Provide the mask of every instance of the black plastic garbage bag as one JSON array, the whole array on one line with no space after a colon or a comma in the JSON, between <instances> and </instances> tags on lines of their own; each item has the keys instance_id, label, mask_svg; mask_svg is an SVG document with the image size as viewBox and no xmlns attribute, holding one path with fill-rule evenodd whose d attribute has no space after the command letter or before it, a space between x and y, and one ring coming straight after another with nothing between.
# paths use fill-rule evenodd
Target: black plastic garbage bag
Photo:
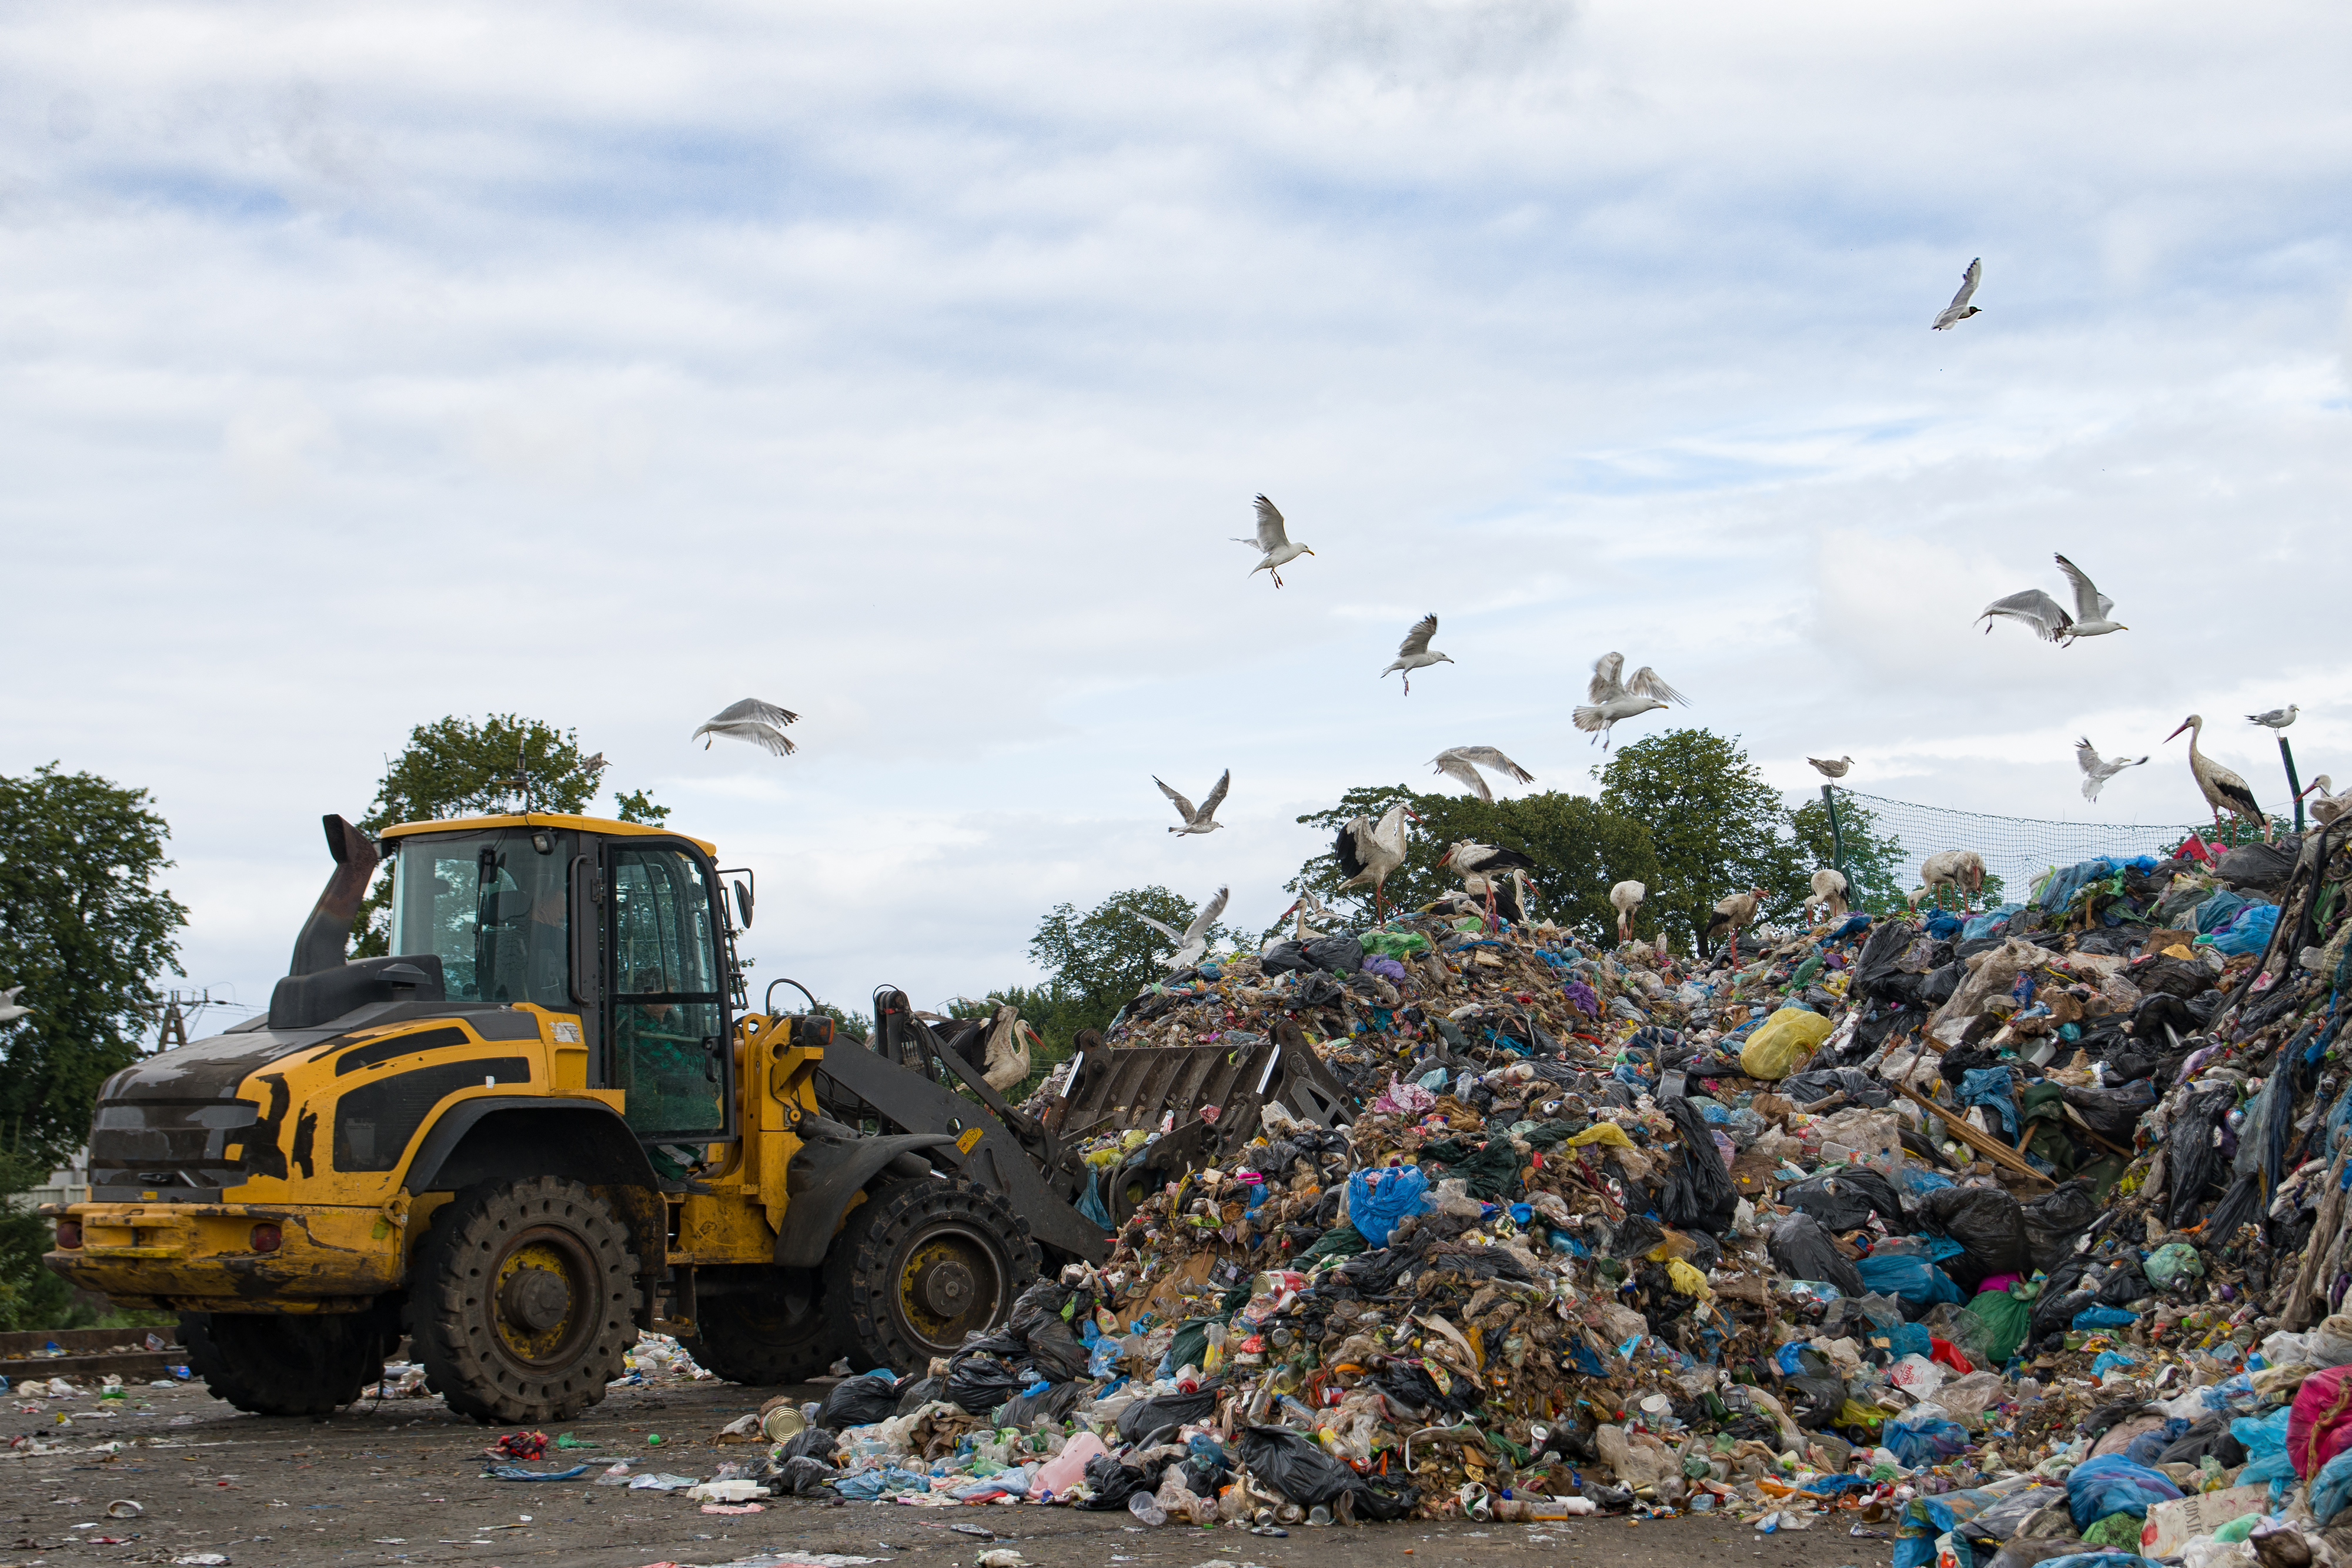
<instances>
[{"instance_id":1,"label":"black plastic garbage bag","mask_svg":"<svg viewBox=\"0 0 2352 1568\"><path fill-rule=\"evenodd\" d=\"M1361 1476L1302 1434L1286 1427L1255 1426L1245 1428L1240 1440L1242 1464L1256 1480L1302 1507L1328 1506L1339 1511L1342 1496L1352 1500L1352 1516L1359 1521L1385 1521L1404 1517L1419 1499L1412 1488L1393 1489Z\"/></svg>"},{"instance_id":2,"label":"black plastic garbage bag","mask_svg":"<svg viewBox=\"0 0 2352 1568\"><path fill-rule=\"evenodd\" d=\"M1139 1490L1149 1492L1156 1490L1156 1479L1147 1479L1147 1470L1123 1464L1116 1456L1105 1452L1088 1459L1084 1474L1086 1485L1090 1495L1077 1504L1084 1511L1107 1511L1128 1508L1129 1500Z\"/></svg>"},{"instance_id":3,"label":"black plastic garbage bag","mask_svg":"<svg viewBox=\"0 0 2352 1568\"><path fill-rule=\"evenodd\" d=\"M1662 1107L1675 1122L1682 1144L1667 1173L1659 1211L1669 1225L1720 1234L1735 1218L1739 1200L1727 1169L1713 1141L1713 1134L1702 1113L1685 1098L1666 1101Z\"/></svg>"},{"instance_id":4,"label":"black plastic garbage bag","mask_svg":"<svg viewBox=\"0 0 2352 1568\"><path fill-rule=\"evenodd\" d=\"M1884 1109L1894 1098L1882 1081L1857 1068L1830 1067L1793 1073L1779 1082L1778 1093L1804 1108L1834 1095L1843 1094L1849 1103Z\"/></svg>"},{"instance_id":5,"label":"black plastic garbage bag","mask_svg":"<svg viewBox=\"0 0 2352 1568\"><path fill-rule=\"evenodd\" d=\"M1304 945L1305 955L1314 967L1339 975L1352 974L1361 969L1364 960L1364 948L1356 937L1346 936L1332 936L1311 940Z\"/></svg>"},{"instance_id":6,"label":"black plastic garbage bag","mask_svg":"<svg viewBox=\"0 0 2352 1568\"><path fill-rule=\"evenodd\" d=\"M1071 1410L1090 1396L1091 1385L1084 1382L1060 1381L1034 1394L1024 1394L1005 1402L999 1417L1001 1426L1027 1429L1046 1422L1059 1423L1067 1417Z\"/></svg>"},{"instance_id":7,"label":"black plastic garbage bag","mask_svg":"<svg viewBox=\"0 0 2352 1568\"><path fill-rule=\"evenodd\" d=\"M2099 1287L2098 1299L2100 1304L2115 1307L2126 1307L2129 1302L2155 1294L2154 1291L2137 1265L2114 1270Z\"/></svg>"},{"instance_id":8,"label":"black plastic garbage bag","mask_svg":"<svg viewBox=\"0 0 2352 1568\"><path fill-rule=\"evenodd\" d=\"M1865 1293L1865 1287L1856 1269L1838 1252L1827 1229L1809 1213L1798 1212L1777 1221L1768 1239L1768 1251L1774 1267L1788 1278L1832 1283L1846 1296L1858 1298Z\"/></svg>"},{"instance_id":9,"label":"black plastic garbage bag","mask_svg":"<svg viewBox=\"0 0 2352 1568\"><path fill-rule=\"evenodd\" d=\"M971 1414L986 1416L1018 1395L1028 1380L1006 1364L986 1355L969 1355L959 1358L946 1382L945 1399Z\"/></svg>"},{"instance_id":10,"label":"black plastic garbage bag","mask_svg":"<svg viewBox=\"0 0 2352 1568\"><path fill-rule=\"evenodd\" d=\"M1455 1376L1449 1379L1450 1387L1442 1390L1425 1369L1404 1363L1391 1363L1373 1374L1367 1381L1393 1405L1403 1410L1420 1413L1414 1418L1433 1423L1449 1422L1482 1406L1485 1391L1475 1380Z\"/></svg>"},{"instance_id":11,"label":"black plastic garbage bag","mask_svg":"<svg viewBox=\"0 0 2352 1568\"><path fill-rule=\"evenodd\" d=\"M2300 853L2301 840L2290 835L2275 844L2250 843L2231 850L2213 866L2216 878L2226 884L2272 894L2284 887L2292 874Z\"/></svg>"},{"instance_id":12,"label":"black plastic garbage bag","mask_svg":"<svg viewBox=\"0 0 2352 1568\"><path fill-rule=\"evenodd\" d=\"M1895 1234L1909 1234L1912 1228L1904 1216L1900 1195L1886 1176L1864 1167L1852 1167L1832 1175L1817 1176L1780 1189L1778 1199L1782 1205L1810 1213L1831 1231L1847 1231L1865 1226L1874 1212Z\"/></svg>"},{"instance_id":13,"label":"black plastic garbage bag","mask_svg":"<svg viewBox=\"0 0 2352 1568\"><path fill-rule=\"evenodd\" d=\"M817 1424L836 1432L854 1427L864 1426L891 1419L897 1413L899 1387L895 1380L869 1375L851 1377L835 1385L825 1400Z\"/></svg>"},{"instance_id":14,"label":"black plastic garbage bag","mask_svg":"<svg viewBox=\"0 0 2352 1568\"><path fill-rule=\"evenodd\" d=\"M2032 1268L2053 1271L2059 1263L2072 1253L2076 1239L2095 1224L2103 1212L2089 1186L2081 1180L2069 1180L2021 1207Z\"/></svg>"},{"instance_id":15,"label":"black plastic garbage bag","mask_svg":"<svg viewBox=\"0 0 2352 1568\"><path fill-rule=\"evenodd\" d=\"M1088 1361L1087 1352L1067 1324L1055 1318L1028 1334L1029 1364L1041 1375L1055 1384L1066 1383L1085 1376Z\"/></svg>"},{"instance_id":16,"label":"black plastic garbage bag","mask_svg":"<svg viewBox=\"0 0 2352 1568\"><path fill-rule=\"evenodd\" d=\"M1184 1425L1206 1422L1214 1413L1221 1384L1204 1382L1195 1393L1165 1395L1129 1406L1118 1417L1118 1433L1123 1443L1140 1443L1162 1428L1172 1430Z\"/></svg>"},{"instance_id":17,"label":"black plastic garbage bag","mask_svg":"<svg viewBox=\"0 0 2352 1568\"><path fill-rule=\"evenodd\" d=\"M2174 1119L2167 1139L2168 1221L2173 1229L2184 1229L2193 1223L2203 1201L2229 1167L2223 1155L2215 1145L2215 1133L2236 1099L2234 1089L2226 1085L2204 1092L2190 1092L2179 1113Z\"/></svg>"},{"instance_id":18,"label":"black plastic garbage bag","mask_svg":"<svg viewBox=\"0 0 2352 1568\"><path fill-rule=\"evenodd\" d=\"M2144 1082L2117 1087L2066 1086L2062 1091L2065 1103L2079 1113L2087 1127L2103 1137L2128 1148L2136 1134L2137 1124L2151 1107L2155 1098L2152 1086Z\"/></svg>"},{"instance_id":19,"label":"black plastic garbage bag","mask_svg":"<svg viewBox=\"0 0 2352 1568\"><path fill-rule=\"evenodd\" d=\"M1309 971L1317 967L1312 959L1308 957L1303 945L1295 940L1285 940L1261 956L1260 964L1264 972L1270 975Z\"/></svg>"},{"instance_id":20,"label":"black plastic garbage bag","mask_svg":"<svg viewBox=\"0 0 2352 1568\"><path fill-rule=\"evenodd\" d=\"M1003 1333L1014 1338L1025 1340L1032 1332L1050 1321L1061 1321L1064 1308L1068 1304L1072 1291L1053 1279L1040 1279L1024 1290L1016 1300L1003 1327Z\"/></svg>"},{"instance_id":21,"label":"black plastic garbage bag","mask_svg":"<svg viewBox=\"0 0 2352 1568\"><path fill-rule=\"evenodd\" d=\"M782 1462L779 1477L791 1495L799 1496L813 1493L836 1478L839 1472L835 1468L816 1458L797 1455Z\"/></svg>"},{"instance_id":22,"label":"black plastic garbage bag","mask_svg":"<svg viewBox=\"0 0 2352 1568\"><path fill-rule=\"evenodd\" d=\"M946 1399L946 1379L935 1376L926 1376L921 1378L901 1380L894 1415L902 1416L911 1414L926 1404Z\"/></svg>"},{"instance_id":23,"label":"black plastic garbage bag","mask_svg":"<svg viewBox=\"0 0 2352 1568\"><path fill-rule=\"evenodd\" d=\"M1780 1392L1792 1420L1808 1430L1822 1430L1832 1424L1850 1396L1844 1380L1832 1376L1811 1376L1801 1375L1785 1378Z\"/></svg>"},{"instance_id":24,"label":"black plastic garbage bag","mask_svg":"<svg viewBox=\"0 0 2352 1568\"><path fill-rule=\"evenodd\" d=\"M2012 1196L1995 1187L1953 1187L1932 1191L1921 1200L1922 1223L1930 1228L1962 1244L1979 1277L2032 1271L2034 1267L2026 1226L2020 1204Z\"/></svg>"},{"instance_id":25,"label":"black plastic garbage bag","mask_svg":"<svg viewBox=\"0 0 2352 1568\"><path fill-rule=\"evenodd\" d=\"M2193 1424L2190 1429L2160 1452L2159 1464L2183 1463L2195 1466L2209 1455L2225 1469L2233 1469L2246 1462L2247 1450L2230 1430L2231 1415L2226 1412L2214 1412Z\"/></svg>"},{"instance_id":26,"label":"black plastic garbage bag","mask_svg":"<svg viewBox=\"0 0 2352 1568\"><path fill-rule=\"evenodd\" d=\"M789 1438L778 1448L775 1457L779 1463L804 1457L830 1463L837 1451L839 1440L835 1434L819 1425L804 1428Z\"/></svg>"}]
</instances>

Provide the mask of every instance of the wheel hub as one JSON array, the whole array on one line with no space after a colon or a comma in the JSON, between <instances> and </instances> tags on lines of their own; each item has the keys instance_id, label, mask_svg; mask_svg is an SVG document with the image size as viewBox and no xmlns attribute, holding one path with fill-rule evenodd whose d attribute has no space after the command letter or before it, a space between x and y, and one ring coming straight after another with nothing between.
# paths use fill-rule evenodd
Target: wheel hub
<instances>
[{"instance_id":1,"label":"wheel hub","mask_svg":"<svg viewBox=\"0 0 2352 1568\"><path fill-rule=\"evenodd\" d=\"M567 1281L561 1274L545 1269L525 1268L509 1276L500 1292L500 1308L506 1318L533 1335L540 1334L562 1323L569 1313L572 1296Z\"/></svg>"},{"instance_id":2,"label":"wheel hub","mask_svg":"<svg viewBox=\"0 0 2352 1568\"><path fill-rule=\"evenodd\" d=\"M934 1260L922 1270L916 1285L919 1298L933 1313L947 1319L960 1318L971 1306L976 1293L976 1281L971 1269L959 1260L950 1258Z\"/></svg>"}]
</instances>

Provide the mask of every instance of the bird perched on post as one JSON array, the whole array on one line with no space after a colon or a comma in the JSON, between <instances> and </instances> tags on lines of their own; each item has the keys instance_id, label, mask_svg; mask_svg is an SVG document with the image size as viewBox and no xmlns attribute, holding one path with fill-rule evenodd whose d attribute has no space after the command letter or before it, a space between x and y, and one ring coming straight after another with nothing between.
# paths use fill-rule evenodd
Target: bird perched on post
<instances>
[{"instance_id":1,"label":"bird perched on post","mask_svg":"<svg viewBox=\"0 0 2352 1568\"><path fill-rule=\"evenodd\" d=\"M1589 705L1574 708L1571 716L1577 727L1593 734L1606 747L1615 722L1675 703L1688 705L1689 699L1660 678L1650 666L1643 666L1629 679L1622 678L1624 658L1621 652L1610 652L1595 662L1588 690Z\"/></svg>"},{"instance_id":2,"label":"bird perched on post","mask_svg":"<svg viewBox=\"0 0 2352 1568\"><path fill-rule=\"evenodd\" d=\"M2240 818L2261 825L2265 843L2273 841L2273 827L2243 778L2203 756L2200 747L2203 719L2193 713L2167 738L2168 742L2185 731L2190 733L2189 760L2192 775L2213 812L2216 831L2220 831L2224 810Z\"/></svg>"},{"instance_id":3,"label":"bird perched on post","mask_svg":"<svg viewBox=\"0 0 2352 1568\"><path fill-rule=\"evenodd\" d=\"M2040 638L2065 645L2081 637L2098 636L2130 628L2112 619L2113 600L2101 592L2080 569L2062 554L2053 557L2072 585L2076 603L2073 615L2040 589L2024 591L1991 602L1978 619L1986 622L1986 634L1990 636L1991 621L1998 617L2013 618L2033 628Z\"/></svg>"},{"instance_id":4,"label":"bird perched on post","mask_svg":"<svg viewBox=\"0 0 2352 1568\"><path fill-rule=\"evenodd\" d=\"M1917 902L1933 893L1939 910L1942 888L1950 885L1962 899L1964 914L1969 911L1974 895L1981 892L1986 869L1980 852L1971 850L1948 850L1928 855L1921 865L1922 886L1907 896L1908 906L1916 911Z\"/></svg>"},{"instance_id":5,"label":"bird perched on post","mask_svg":"<svg viewBox=\"0 0 2352 1568\"><path fill-rule=\"evenodd\" d=\"M1431 650L1429 646L1438 624L1437 615L1432 612L1412 626L1400 643L1398 658L1381 672L1383 679L1388 673L1404 672L1403 685L1406 695L1410 693L1410 674L1413 670L1430 666L1441 662L1452 662L1450 655Z\"/></svg>"},{"instance_id":6,"label":"bird perched on post","mask_svg":"<svg viewBox=\"0 0 2352 1568\"><path fill-rule=\"evenodd\" d=\"M1949 329L1981 310L1969 302L1981 279L1981 259L1974 258L1964 272L1962 285L1948 306L1941 310L1932 325L1932 329L1941 330Z\"/></svg>"},{"instance_id":7,"label":"bird perched on post","mask_svg":"<svg viewBox=\"0 0 2352 1568\"><path fill-rule=\"evenodd\" d=\"M1747 892L1727 896L1716 903L1705 928L1705 936L1710 939L1727 929L1730 934L1729 951L1733 964L1738 962L1738 936L1753 919L1765 890L1759 887L1752 887Z\"/></svg>"},{"instance_id":8,"label":"bird perched on post","mask_svg":"<svg viewBox=\"0 0 2352 1568\"><path fill-rule=\"evenodd\" d=\"M746 741L779 756L790 756L797 747L782 732L782 727L796 722L797 714L759 699L747 698L727 706L698 728L690 737L720 737ZM706 750L712 743L706 738Z\"/></svg>"},{"instance_id":9,"label":"bird perched on post","mask_svg":"<svg viewBox=\"0 0 2352 1568\"><path fill-rule=\"evenodd\" d=\"M2146 764L2150 759L2147 755L2136 759L2103 758L2085 737L2079 740L2075 748L2078 763L2084 775L2082 791L2085 800L2095 801L2106 781L2128 768Z\"/></svg>"},{"instance_id":10,"label":"bird perched on post","mask_svg":"<svg viewBox=\"0 0 2352 1568\"><path fill-rule=\"evenodd\" d=\"M1192 967L1206 956L1210 932L1226 906L1230 889L1222 886L1210 902L1181 932L1151 916L1134 911L1135 917L1164 935L1176 944L1176 950L1171 957L1161 960L1163 967L1172 971Z\"/></svg>"},{"instance_id":11,"label":"bird perched on post","mask_svg":"<svg viewBox=\"0 0 2352 1568\"><path fill-rule=\"evenodd\" d=\"M1484 746L1466 746L1448 748L1432 759L1434 770L1467 783L1479 800L1490 802L1494 796L1477 768L1486 767L1516 783L1534 782L1534 777L1495 747Z\"/></svg>"},{"instance_id":12,"label":"bird perched on post","mask_svg":"<svg viewBox=\"0 0 2352 1568\"><path fill-rule=\"evenodd\" d=\"M1646 885L1635 879L1616 883L1610 890L1607 899L1618 913L1618 936L1621 944L1632 940L1632 921L1646 896Z\"/></svg>"},{"instance_id":13,"label":"bird perched on post","mask_svg":"<svg viewBox=\"0 0 2352 1568\"><path fill-rule=\"evenodd\" d=\"M2352 789L2339 794L2332 793L2332 779L2325 773L2316 776L2303 792L2305 798L2317 797L2310 800L2309 814L2313 821L2323 825L2334 822L2352 803ZM12 997L14 992L4 994Z\"/></svg>"},{"instance_id":14,"label":"bird perched on post","mask_svg":"<svg viewBox=\"0 0 2352 1568\"><path fill-rule=\"evenodd\" d=\"M1518 852L1466 839L1451 845L1438 863L1453 870L1463 882L1466 892L1486 903L1488 930L1494 929L1498 883L1506 882L1512 871L1529 872L1538 868L1538 862Z\"/></svg>"},{"instance_id":15,"label":"bird perched on post","mask_svg":"<svg viewBox=\"0 0 2352 1568\"><path fill-rule=\"evenodd\" d=\"M1377 821L1360 814L1341 826L1335 838L1334 852L1340 870L1347 874L1342 888L1370 883L1375 891L1375 924L1383 919L1384 882L1406 859L1408 849L1405 821L1420 819L1401 803L1391 807Z\"/></svg>"},{"instance_id":16,"label":"bird perched on post","mask_svg":"<svg viewBox=\"0 0 2352 1568\"><path fill-rule=\"evenodd\" d=\"M1843 916L1847 911L1848 883L1846 877L1834 868L1821 868L1811 874L1810 884L1811 896L1806 901L1806 910L1809 920L1813 907L1820 906L1829 919Z\"/></svg>"},{"instance_id":17,"label":"bird perched on post","mask_svg":"<svg viewBox=\"0 0 2352 1568\"><path fill-rule=\"evenodd\" d=\"M2260 714L2247 715L2249 722L2276 730L2284 730L2294 723L2299 711L2299 706L2291 704L2283 708L2274 708Z\"/></svg>"},{"instance_id":18,"label":"bird perched on post","mask_svg":"<svg viewBox=\"0 0 2352 1568\"><path fill-rule=\"evenodd\" d=\"M1260 549L1263 559L1251 571L1267 570L1278 590L1283 586L1278 569L1300 556L1315 554L1310 548L1287 539L1284 517L1263 493L1255 497L1258 531L1254 538L1236 538L1234 542L1241 542Z\"/></svg>"},{"instance_id":19,"label":"bird perched on post","mask_svg":"<svg viewBox=\"0 0 2352 1568\"><path fill-rule=\"evenodd\" d=\"M1825 777L1832 779L1841 779L1846 775L1850 769L1853 760L1849 755L1834 760L1807 758L1809 764Z\"/></svg>"},{"instance_id":20,"label":"bird perched on post","mask_svg":"<svg viewBox=\"0 0 2352 1568\"><path fill-rule=\"evenodd\" d=\"M1230 785L1230 771L1228 768L1198 808L1186 798L1154 776L1153 782L1175 807L1182 820L1182 825L1168 828L1168 832L1177 834L1205 834L1223 826L1213 821L1213 814L1225 798Z\"/></svg>"}]
</instances>

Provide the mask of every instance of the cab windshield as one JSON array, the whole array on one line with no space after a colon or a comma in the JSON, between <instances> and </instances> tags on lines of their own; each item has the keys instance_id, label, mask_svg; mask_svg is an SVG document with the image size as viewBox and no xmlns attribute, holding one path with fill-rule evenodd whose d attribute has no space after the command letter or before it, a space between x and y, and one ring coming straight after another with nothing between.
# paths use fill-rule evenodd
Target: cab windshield
<instances>
[{"instance_id":1,"label":"cab windshield","mask_svg":"<svg viewBox=\"0 0 2352 1568\"><path fill-rule=\"evenodd\" d=\"M397 956L433 954L441 958L446 997L508 1005L527 1001L564 1012L575 1008L569 994L568 878L573 835L568 831L515 828L480 833L413 836L401 841L395 862L390 948Z\"/></svg>"}]
</instances>

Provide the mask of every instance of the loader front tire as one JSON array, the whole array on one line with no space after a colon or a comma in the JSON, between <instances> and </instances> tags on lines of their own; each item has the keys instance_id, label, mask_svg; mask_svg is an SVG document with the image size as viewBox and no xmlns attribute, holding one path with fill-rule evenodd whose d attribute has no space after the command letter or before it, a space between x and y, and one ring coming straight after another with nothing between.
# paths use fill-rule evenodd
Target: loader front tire
<instances>
[{"instance_id":1,"label":"loader front tire","mask_svg":"<svg viewBox=\"0 0 2352 1568\"><path fill-rule=\"evenodd\" d=\"M579 1181L543 1176L488 1182L463 1190L434 1218L411 1290L413 1344L432 1388L457 1412L486 1424L537 1425L567 1419L604 1399L607 1383L622 1375L625 1352L637 1338L638 1270L626 1228L607 1204Z\"/></svg>"},{"instance_id":2,"label":"loader front tire","mask_svg":"<svg viewBox=\"0 0 2352 1568\"><path fill-rule=\"evenodd\" d=\"M921 1376L933 1357L952 1354L971 1332L998 1327L1009 1317L1014 1299L1038 1276L1041 1258L1024 1220L997 1195L959 1178L916 1178L883 1186L853 1210L829 1252L824 1301L837 1348L856 1372L885 1367Z\"/></svg>"},{"instance_id":3,"label":"loader front tire","mask_svg":"<svg viewBox=\"0 0 2352 1568\"><path fill-rule=\"evenodd\" d=\"M814 1281L804 1270L788 1277L777 1270L758 1292L707 1293L696 1304L696 1333L682 1343L699 1364L723 1380L751 1385L797 1385L824 1374L837 1355L833 1327L814 1296Z\"/></svg>"},{"instance_id":4,"label":"loader front tire","mask_svg":"<svg viewBox=\"0 0 2352 1568\"><path fill-rule=\"evenodd\" d=\"M372 1314L255 1314L189 1312L180 1314L178 1333L191 1368L215 1396L244 1411L267 1416L324 1416L357 1399L362 1387L382 1376L383 1339Z\"/></svg>"}]
</instances>

